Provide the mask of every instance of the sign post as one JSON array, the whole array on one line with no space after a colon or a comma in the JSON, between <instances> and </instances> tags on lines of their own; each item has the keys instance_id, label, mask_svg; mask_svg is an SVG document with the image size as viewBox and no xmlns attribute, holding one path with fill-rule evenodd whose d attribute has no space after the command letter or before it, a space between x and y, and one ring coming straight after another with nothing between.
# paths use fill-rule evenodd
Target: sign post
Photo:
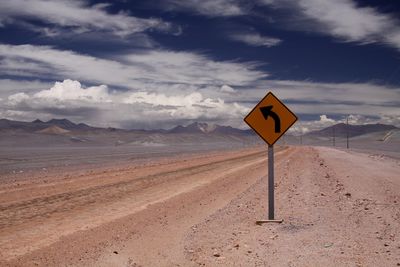
<instances>
[{"instance_id":1,"label":"sign post","mask_svg":"<svg viewBox=\"0 0 400 267\"><path fill-rule=\"evenodd\" d=\"M274 148L273 146L278 139L297 121L297 116L286 107L279 99L274 96L272 92L269 92L253 109L245 118L244 120L268 145L268 220L260 220L256 222L258 224L270 222L282 222L282 220L276 220L274 212Z\"/></svg>"},{"instance_id":2,"label":"sign post","mask_svg":"<svg viewBox=\"0 0 400 267\"><path fill-rule=\"evenodd\" d=\"M268 146L268 220L275 220L274 215L274 150L273 146L269 145Z\"/></svg>"}]
</instances>

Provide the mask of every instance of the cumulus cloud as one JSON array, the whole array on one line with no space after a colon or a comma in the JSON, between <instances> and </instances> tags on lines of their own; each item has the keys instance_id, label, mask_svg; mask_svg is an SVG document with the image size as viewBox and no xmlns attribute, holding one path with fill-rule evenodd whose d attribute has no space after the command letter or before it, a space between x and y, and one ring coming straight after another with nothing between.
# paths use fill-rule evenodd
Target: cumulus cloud
<instances>
[{"instance_id":1,"label":"cumulus cloud","mask_svg":"<svg viewBox=\"0 0 400 267\"><path fill-rule=\"evenodd\" d=\"M210 119L221 120L238 119L249 109L236 103L227 103L223 100L218 98L216 99L205 97L200 92L195 92L185 95L174 95L168 96L164 94L141 92L136 92L131 94L123 100L123 103L128 104L141 104L148 105L144 112L155 116L163 115L171 119L178 120L183 120Z\"/></svg>"},{"instance_id":2,"label":"cumulus cloud","mask_svg":"<svg viewBox=\"0 0 400 267\"><path fill-rule=\"evenodd\" d=\"M111 14L106 11L107 4L99 4L91 7L88 2L84 0L77 0L73 1L63 0L52 1L44 0L14 0L12 1L0 1L0 21L3 25L9 22L18 23L22 21L28 24L32 19L55 25L56 27L69 28L76 32L86 32L94 30L109 32L121 36L125 36L134 33L142 32L151 29L156 29L162 31L171 31L173 28L171 24L155 18L146 19L134 17L122 12L115 14ZM57 28L53 29L45 28L49 36L57 33ZM37 26L30 25L34 28Z\"/></svg>"},{"instance_id":3,"label":"cumulus cloud","mask_svg":"<svg viewBox=\"0 0 400 267\"><path fill-rule=\"evenodd\" d=\"M341 120L337 120L330 118L327 115L323 114L319 116L319 120L310 120L306 121L302 120L296 122L296 124L289 129L288 132L295 135L300 135L305 134L309 132L322 129L336 124L340 122L341 122Z\"/></svg>"},{"instance_id":4,"label":"cumulus cloud","mask_svg":"<svg viewBox=\"0 0 400 267\"><path fill-rule=\"evenodd\" d=\"M244 128L242 120L247 113L266 93L266 88L272 88L273 92L293 111L301 117L308 117L321 116L319 120L307 122L300 121L294 130L304 132L337 122L337 117L344 118L349 115L350 123L357 124L380 122L400 126L400 113L399 109L400 89L369 83L347 83L341 84L267 80L253 86L230 93L229 89L225 93L221 89L228 86L201 87L193 85L174 84L164 88L162 92L146 88L133 91L117 91L104 85L89 86L85 87L77 81L66 80L55 84L48 89L33 91L29 90L6 96L3 100L0 110L4 112L8 110L7 117L18 111L25 112L29 119L35 114L43 118L49 118L58 114L69 116L79 116L79 120L103 126L132 126L134 122L147 127L171 127L182 121L193 120L207 120ZM21 118L21 113L15 118Z\"/></svg>"},{"instance_id":5,"label":"cumulus cloud","mask_svg":"<svg viewBox=\"0 0 400 267\"><path fill-rule=\"evenodd\" d=\"M320 115L320 122L325 123L331 123L335 122L334 120L327 117L327 115Z\"/></svg>"},{"instance_id":6,"label":"cumulus cloud","mask_svg":"<svg viewBox=\"0 0 400 267\"><path fill-rule=\"evenodd\" d=\"M251 46L263 46L270 47L278 45L282 42L282 40L277 38L267 36L263 36L257 33L235 33L237 34L233 34L229 35L230 39L244 43Z\"/></svg>"},{"instance_id":7,"label":"cumulus cloud","mask_svg":"<svg viewBox=\"0 0 400 267\"><path fill-rule=\"evenodd\" d=\"M13 81L11 93L3 95L7 97L16 92L25 92L29 97L13 104L8 102L11 110L31 111L30 116L35 113L47 118L53 114L73 116L76 121L85 121L99 124L108 122L115 126L121 126L121 120L143 122L151 118L152 124L145 127L173 126L179 120L189 119L219 120L225 123L240 124L247 107L237 104L237 100L226 102L223 96L231 95L233 89L227 85L236 86L245 86L265 78L269 74L257 70L257 64L253 62L225 61L217 61L196 53L167 51L163 50L144 51L118 55L113 58L103 59L70 51L60 50L47 46L21 45L0 45L0 73L24 78L24 82ZM66 77L72 79L57 83L53 86L44 86L44 83L38 83L29 90L28 80L40 78L62 80ZM87 84L95 84L96 86L83 87L78 81ZM165 118L163 122L155 118ZM6 85L11 82L3 80ZM182 106L174 105L175 102Z\"/></svg>"},{"instance_id":8,"label":"cumulus cloud","mask_svg":"<svg viewBox=\"0 0 400 267\"><path fill-rule=\"evenodd\" d=\"M56 82L51 88L39 91L35 93L27 94L29 93L22 92L10 95L7 100L6 105L11 110L18 111L26 111L30 110L34 112L41 112L47 109L71 110L88 107L96 109L99 104L110 103L112 102L113 95L108 92L107 86L103 85L87 87L83 87L80 82L67 79L62 82Z\"/></svg>"},{"instance_id":9,"label":"cumulus cloud","mask_svg":"<svg viewBox=\"0 0 400 267\"><path fill-rule=\"evenodd\" d=\"M103 126L111 125L121 127L127 121L141 125L150 125L154 127L160 127L160 121L163 126L170 127L181 121L190 120L202 120L232 122L237 121L247 112L248 108L236 103L227 103L219 98L206 97L198 92L183 94L167 95L163 93L152 93L143 91L133 92L118 92L110 93L106 85L83 87L80 82L71 80L66 80L62 82L56 82L52 88L40 91L34 94L18 93L9 96L5 104L4 108L0 108L1 112L9 117L13 114L19 119L25 111L28 118L35 114L48 118L55 114L63 114L71 116L79 116L80 120Z\"/></svg>"},{"instance_id":10,"label":"cumulus cloud","mask_svg":"<svg viewBox=\"0 0 400 267\"><path fill-rule=\"evenodd\" d=\"M34 98L44 98L56 100L60 101L77 100L100 103L101 102L112 102L109 95L107 85L102 85L83 88L80 82L67 79L62 82L56 82L52 88L38 92L33 95Z\"/></svg>"},{"instance_id":11,"label":"cumulus cloud","mask_svg":"<svg viewBox=\"0 0 400 267\"><path fill-rule=\"evenodd\" d=\"M400 50L400 24L398 19L393 15L384 13L380 13L377 9L370 7L360 7L355 1L349 0L340 0L336 1L322 0L301 0L297 1L279 0L260 0L261 3L278 8L291 9L295 11L300 15L311 21L309 22L305 21L297 23L291 27L298 27L302 25L303 30L310 31L310 30L336 37L346 41L358 42L362 44L377 42L388 44Z\"/></svg>"},{"instance_id":12,"label":"cumulus cloud","mask_svg":"<svg viewBox=\"0 0 400 267\"><path fill-rule=\"evenodd\" d=\"M29 96L27 94L23 93L15 93L17 94L10 95L8 98L8 102L9 104L14 106L29 99Z\"/></svg>"},{"instance_id":13,"label":"cumulus cloud","mask_svg":"<svg viewBox=\"0 0 400 267\"><path fill-rule=\"evenodd\" d=\"M165 94L161 94L142 92L136 92L131 94L123 100L124 103L129 104L134 104L138 103L142 104L146 104L157 108L155 113L165 113L174 118L187 119L194 119L202 117L205 118L223 118L232 117L237 118L243 115L248 109L236 103L227 104L221 99L207 98L197 91L187 95L182 95L166 96ZM151 107L147 109L153 112Z\"/></svg>"}]
</instances>

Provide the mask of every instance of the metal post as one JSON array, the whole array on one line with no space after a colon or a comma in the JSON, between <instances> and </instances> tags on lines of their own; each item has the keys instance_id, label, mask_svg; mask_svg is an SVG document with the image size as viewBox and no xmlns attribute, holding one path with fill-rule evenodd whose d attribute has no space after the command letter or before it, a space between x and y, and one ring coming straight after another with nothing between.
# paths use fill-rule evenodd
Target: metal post
<instances>
[{"instance_id":1,"label":"metal post","mask_svg":"<svg viewBox=\"0 0 400 267\"><path fill-rule=\"evenodd\" d=\"M274 220L274 153L273 146L268 145L268 150L268 198L268 219L270 220Z\"/></svg>"},{"instance_id":2,"label":"metal post","mask_svg":"<svg viewBox=\"0 0 400 267\"><path fill-rule=\"evenodd\" d=\"M258 220L255 222L259 225L265 223L281 223L284 221L281 219L275 219L274 212L274 150L272 145L269 145L268 148L268 219L266 220Z\"/></svg>"},{"instance_id":3,"label":"metal post","mask_svg":"<svg viewBox=\"0 0 400 267\"><path fill-rule=\"evenodd\" d=\"M347 144L346 142L347 146L347 149L349 149L349 126L348 121L348 117L347 115L346 122L346 138Z\"/></svg>"}]
</instances>

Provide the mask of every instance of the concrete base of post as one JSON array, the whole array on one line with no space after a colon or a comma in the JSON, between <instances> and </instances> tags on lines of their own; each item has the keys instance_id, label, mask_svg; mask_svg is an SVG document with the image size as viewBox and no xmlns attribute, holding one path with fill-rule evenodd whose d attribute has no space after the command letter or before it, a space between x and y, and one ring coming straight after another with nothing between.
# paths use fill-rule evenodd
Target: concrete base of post
<instances>
[{"instance_id":1,"label":"concrete base of post","mask_svg":"<svg viewBox=\"0 0 400 267\"><path fill-rule=\"evenodd\" d=\"M276 219L272 220L258 220L257 219L256 224L259 225L266 223L282 223L283 221L283 219L279 220Z\"/></svg>"}]
</instances>

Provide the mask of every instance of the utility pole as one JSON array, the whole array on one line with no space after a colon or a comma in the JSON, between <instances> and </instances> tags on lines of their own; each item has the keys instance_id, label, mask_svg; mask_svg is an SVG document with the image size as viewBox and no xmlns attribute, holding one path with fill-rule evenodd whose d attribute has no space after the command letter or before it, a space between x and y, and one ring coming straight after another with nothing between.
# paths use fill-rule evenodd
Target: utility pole
<instances>
[{"instance_id":1,"label":"utility pole","mask_svg":"<svg viewBox=\"0 0 400 267\"><path fill-rule=\"evenodd\" d=\"M333 145L335 148L335 124L332 129L333 133Z\"/></svg>"},{"instance_id":2,"label":"utility pole","mask_svg":"<svg viewBox=\"0 0 400 267\"><path fill-rule=\"evenodd\" d=\"M346 146L348 150L349 148L349 126L348 117L347 115L346 122Z\"/></svg>"}]
</instances>

